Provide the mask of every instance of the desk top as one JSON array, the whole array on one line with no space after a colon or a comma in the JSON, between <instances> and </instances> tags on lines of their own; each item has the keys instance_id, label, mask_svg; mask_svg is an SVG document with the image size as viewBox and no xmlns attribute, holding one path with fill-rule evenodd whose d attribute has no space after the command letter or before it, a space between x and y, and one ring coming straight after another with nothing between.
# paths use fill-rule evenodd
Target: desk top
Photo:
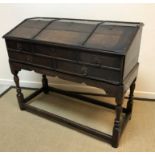
<instances>
[{"instance_id":1,"label":"desk top","mask_svg":"<svg viewBox=\"0 0 155 155\"><path fill-rule=\"evenodd\" d=\"M49 43L54 45L65 46L80 47L84 49L99 50L104 51L108 51L112 53L125 54L128 49L138 30L142 23L128 22L107 21L85 20L77 19L47 18L37 17L35 18L30 18L25 20L18 25L4 36L4 38L9 39L15 39L31 41L36 42L40 42Z\"/></svg>"}]
</instances>

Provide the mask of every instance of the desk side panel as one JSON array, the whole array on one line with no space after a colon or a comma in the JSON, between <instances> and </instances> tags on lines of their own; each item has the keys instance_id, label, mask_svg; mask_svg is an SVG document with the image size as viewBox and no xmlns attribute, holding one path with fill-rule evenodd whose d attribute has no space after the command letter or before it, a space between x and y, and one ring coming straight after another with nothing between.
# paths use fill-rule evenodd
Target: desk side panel
<instances>
[{"instance_id":1,"label":"desk side panel","mask_svg":"<svg viewBox=\"0 0 155 155\"><path fill-rule=\"evenodd\" d=\"M130 47L127 52L126 57L125 55L124 70L123 79L125 79L134 66L137 64L139 56L140 46L141 39L142 27L140 27Z\"/></svg>"}]
</instances>

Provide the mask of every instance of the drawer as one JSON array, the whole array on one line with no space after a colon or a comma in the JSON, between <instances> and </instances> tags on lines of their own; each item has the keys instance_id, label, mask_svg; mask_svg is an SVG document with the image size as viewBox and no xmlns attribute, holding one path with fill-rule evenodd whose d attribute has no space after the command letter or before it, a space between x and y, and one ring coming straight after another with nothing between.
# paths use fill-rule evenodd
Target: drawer
<instances>
[{"instance_id":1,"label":"drawer","mask_svg":"<svg viewBox=\"0 0 155 155\"><path fill-rule=\"evenodd\" d=\"M105 55L99 54L101 55L92 53L88 52L90 53L86 52L80 52L79 55L79 61L83 63L86 63L93 64L100 67L104 66L116 68L120 69L122 65L123 60L122 57L118 56L120 57L114 55L110 56L111 55L107 55L103 54Z\"/></svg>"},{"instance_id":2,"label":"drawer","mask_svg":"<svg viewBox=\"0 0 155 155\"><path fill-rule=\"evenodd\" d=\"M30 43L13 41L11 40L12 41L7 40L8 48L12 49L16 49L18 51L22 52L26 52L38 55L45 55L47 59L49 55L49 57L66 59L67 60L71 60L75 62L79 62L83 64L87 64L94 65L98 67L111 67L113 68L122 69L121 66L123 66L123 60L121 56L113 55L101 54L90 52L81 51L77 50L73 50L65 48L49 46L50 45L41 45L35 44L35 45Z\"/></svg>"},{"instance_id":3,"label":"drawer","mask_svg":"<svg viewBox=\"0 0 155 155\"><path fill-rule=\"evenodd\" d=\"M65 48L55 47L40 45L35 45L35 46L34 50L36 54L40 54L48 56L52 56L53 57L66 59L70 60L74 60L77 61L78 59L78 51L76 50L70 50Z\"/></svg>"},{"instance_id":4,"label":"drawer","mask_svg":"<svg viewBox=\"0 0 155 155\"><path fill-rule=\"evenodd\" d=\"M82 65L80 64L67 61L55 59L47 58L24 53L20 54L20 52L9 52L9 57L15 61L20 61L20 63L24 63L34 65L36 65L40 67L46 67L53 70L53 69L61 72L79 76L83 77L87 77L96 80L113 82L118 82L121 80L121 76L120 71L107 68L94 67L87 65Z\"/></svg>"},{"instance_id":5,"label":"drawer","mask_svg":"<svg viewBox=\"0 0 155 155\"><path fill-rule=\"evenodd\" d=\"M86 52L77 50L73 50L65 48L55 47L40 45L36 45L34 49L36 54L40 54L48 56L51 56L57 58L61 58L74 61L75 62L79 62L83 64L85 64L85 63L101 67L111 67L120 69L122 65L123 61L122 57L120 56L114 55L98 54L90 52Z\"/></svg>"},{"instance_id":6,"label":"drawer","mask_svg":"<svg viewBox=\"0 0 155 155\"><path fill-rule=\"evenodd\" d=\"M107 69L100 68L94 67L88 67L88 76L93 79L104 81L112 82L114 83L118 82L117 83L121 81L121 76L120 71Z\"/></svg>"},{"instance_id":7,"label":"drawer","mask_svg":"<svg viewBox=\"0 0 155 155\"><path fill-rule=\"evenodd\" d=\"M14 61L20 61L21 63L25 63L29 64L42 66L49 67L50 67L50 66L54 68L55 67L55 63L53 59L48 58L44 58L39 56L32 55L23 53L21 54L18 52L11 52L13 51L9 52L9 57L12 59L14 59Z\"/></svg>"},{"instance_id":8,"label":"drawer","mask_svg":"<svg viewBox=\"0 0 155 155\"><path fill-rule=\"evenodd\" d=\"M17 42L17 49L21 51L26 52L33 53L33 44L29 43L21 42Z\"/></svg>"},{"instance_id":9,"label":"drawer","mask_svg":"<svg viewBox=\"0 0 155 155\"><path fill-rule=\"evenodd\" d=\"M19 51L33 53L33 44L24 42L11 40L7 40L6 42L8 49L13 49Z\"/></svg>"},{"instance_id":10,"label":"drawer","mask_svg":"<svg viewBox=\"0 0 155 155\"><path fill-rule=\"evenodd\" d=\"M57 60L56 61L56 70L67 73L70 73L76 75L86 76L87 74L87 69L84 69L85 66L81 66L80 64L77 64L65 61Z\"/></svg>"},{"instance_id":11,"label":"drawer","mask_svg":"<svg viewBox=\"0 0 155 155\"><path fill-rule=\"evenodd\" d=\"M9 53L9 58L16 60L14 61L18 60L16 61L21 61L25 63L32 63L33 61L33 56L31 55L21 53L23 54L18 53L20 52L15 52L11 51Z\"/></svg>"},{"instance_id":12,"label":"drawer","mask_svg":"<svg viewBox=\"0 0 155 155\"><path fill-rule=\"evenodd\" d=\"M7 48L12 49L17 49L17 41L11 40L6 40L6 42Z\"/></svg>"},{"instance_id":13,"label":"drawer","mask_svg":"<svg viewBox=\"0 0 155 155\"><path fill-rule=\"evenodd\" d=\"M84 77L86 77L96 80L104 81L115 82L120 82L121 78L121 76L120 71L109 69L100 68L96 67L92 67L87 65L82 65L78 64L65 61L56 60L56 70L59 71L66 73L72 74Z\"/></svg>"},{"instance_id":14,"label":"drawer","mask_svg":"<svg viewBox=\"0 0 155 155\"><path fill-rule=\"evenodd\" d=\"M55 52L55 48L50 46L40 45L36 44L35 46L34 44L34 52L35 54L39 54L48 56L52 55L53 52Z\"/></svg>"}]
</instances>

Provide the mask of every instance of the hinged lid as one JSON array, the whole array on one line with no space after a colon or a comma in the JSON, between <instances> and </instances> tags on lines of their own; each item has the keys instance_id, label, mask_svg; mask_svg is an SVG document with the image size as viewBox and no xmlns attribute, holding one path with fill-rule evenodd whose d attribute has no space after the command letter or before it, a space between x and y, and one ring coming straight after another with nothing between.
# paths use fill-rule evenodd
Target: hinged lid
<instances>
[{"instance_id":1,"label":"hinged lid","mask_svg":"<svg viewBox=\"0 0 155 155\"><path fill-rule=\"evenodd\" d=\"M110 52L123 54L127 50L131 43L140 25L140 23L123 22L103 21L81 20L66 19L50 18L31 18L33 19L28 19L24 21L3 37L6 38L17 38L23 40L21 39L32 41L40 41L57 44L62 45L80 47L80 48L105 51L110 51Z\"/></svg>"}]
</instances>

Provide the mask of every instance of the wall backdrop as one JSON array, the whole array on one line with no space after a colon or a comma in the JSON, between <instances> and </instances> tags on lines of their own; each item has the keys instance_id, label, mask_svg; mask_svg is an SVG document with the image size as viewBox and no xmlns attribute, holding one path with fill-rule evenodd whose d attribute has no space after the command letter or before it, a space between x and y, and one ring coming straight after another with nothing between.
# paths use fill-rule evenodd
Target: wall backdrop
<instances>
[{"instance_id":1,"label":"wall backdrop","mask_svg":"<svg viewBox=\"0 0 155 155\"><path fill-rule=\"evenodd\" d=\"M8 31L24 19L29 17L38 16L56 17L77 18L91 19L108 20L137 21L144 23L139 60L140 64L136 90L136 96L155 98L155 40L155 4L0 4L0 36L2 36ZM8 58L7 54L4 40L0 37L0 84L13 84L12 76L9 69ZM20 73L21 85L25 86L38 87L40 84L41 76L33 72L22 71ZM83 84L77 84L70 82L61 80L57 78L50 78L50 82L56 85L61 87L65 87L69 89L73 89L73 85L75 90L85 89L91 91L102 91L91 87L87 87Z\"/></svg>"}]
</instances>

